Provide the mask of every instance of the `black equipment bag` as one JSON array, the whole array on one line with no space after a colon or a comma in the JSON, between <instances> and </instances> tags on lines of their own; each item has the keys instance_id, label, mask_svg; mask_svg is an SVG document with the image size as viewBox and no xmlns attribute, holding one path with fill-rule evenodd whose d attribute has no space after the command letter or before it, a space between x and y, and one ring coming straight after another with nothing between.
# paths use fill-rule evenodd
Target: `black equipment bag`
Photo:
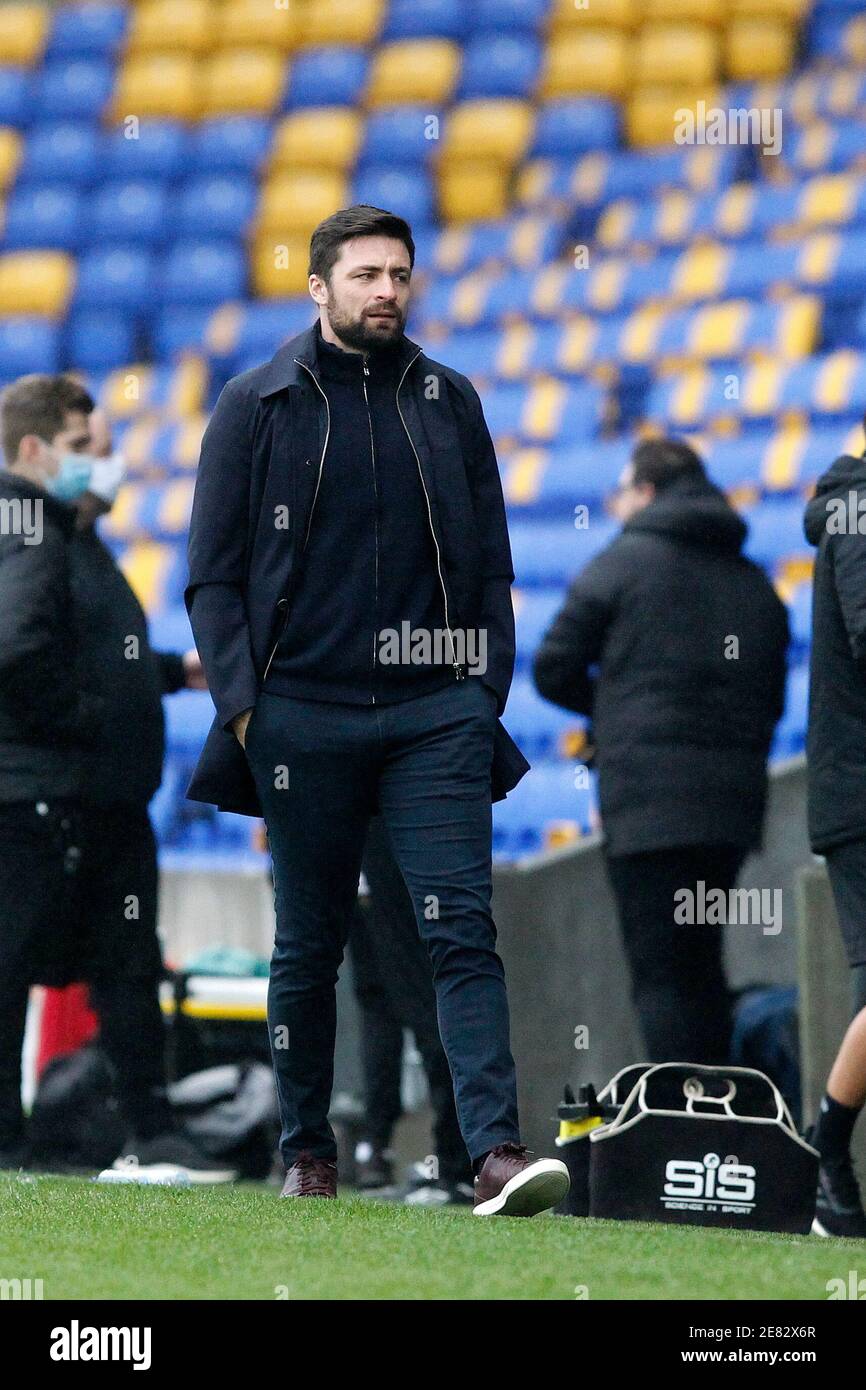
<instances>
[{"instance_id":1,"label":"black equipment bag","mask_svg":"<svg viewBox=\"0 0 866 1390\"><path fill-rule=\"evenodd\" d=\"M590 1132L589 1215L602 1218L652 1221L805 1234L810 1231L814 1214L819 1156L797 1133L788 1110L776 1086L761 1072L746 1068L675 1063L641 1064L623 1069L599 1095L598 1102L620 1107L615 1117Z\"/></svg>"}]
</instances>

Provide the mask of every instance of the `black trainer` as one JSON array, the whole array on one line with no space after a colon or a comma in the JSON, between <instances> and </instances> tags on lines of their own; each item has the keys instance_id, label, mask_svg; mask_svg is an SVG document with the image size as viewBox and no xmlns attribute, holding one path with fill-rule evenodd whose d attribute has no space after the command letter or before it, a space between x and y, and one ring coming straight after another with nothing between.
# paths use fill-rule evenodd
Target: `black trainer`
<instances>
[{"instance_id":1,"label":"black trainer","mask_svg":"<svg viewBox=\"0 0 866 1390\"><path fill-rule=\"evenodd\" d=\"M378 1147L366 1139L357 1143L355 1150L355 1184L358 1189L364 1191L372 1191L393 1186L394 1181L394 1154L392 1150Z\"/></svg>"},{"instance_id":2,"label":"black trainer","mask_svg":"<svg viewBox=\"0 0 866 1390\"><path fill-rule=\"evenodd\" d=\"M114 1170L146 1176L154 1180L167 1180L180 1171L193 1184L210 1184L233 1182L238 1176L237 1170L227 1167L225 1163L206 1154L189 1137L178 1131L171 1131L146 1140L131 1139L125 1147L123 1154L111 1165Z\"/></svg>"},{"instance_id":3,"label":"black trainer","mask_svg":"<svg viewBox=\"0 0 866 1390\"><path fill-rule=\"evenodd\" d=\"M822 1159L820 1163L815 1215L812 1226L812 1233L824 1237L866 1238L866 1216L864 1212L858 1183L850 1154L846 1154L845 1158L831 1163Z\"/></svg>"}]
</instances>

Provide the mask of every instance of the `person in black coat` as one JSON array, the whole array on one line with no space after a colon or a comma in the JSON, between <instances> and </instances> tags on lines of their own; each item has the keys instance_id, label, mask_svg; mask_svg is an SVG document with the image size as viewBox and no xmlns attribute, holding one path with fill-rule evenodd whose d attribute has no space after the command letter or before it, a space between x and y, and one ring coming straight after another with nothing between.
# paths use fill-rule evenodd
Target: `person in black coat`
<instances>
[{"instance_id":1,"label":"person in black coat","mask_svg":"<svg viewBox=\"0 0 866 1390\"><path fill-rule=\"evenodd\" d=\"M811 1140L822 1156L814 1231L821 1235L866 1237L866 1220L850 1153L851 1133L866 1100L866 457L841 456L819 480L805 515L805 536L817 550L814 575L808 735L807 739L809 832L813 851L825 856L839 924L852 976L853 1019L832 1069Z\"/></svg>"},{"instance_id":2,"label":"person in black coat","mask_svg":"<svg viewBox=\"0 0 866 1390\"><path fill-rule=\"evenodd\" d=\"M555 1205L569 1183L560 1160L531 1160L520 1140L505 983L492 914L491 803L515 785L529 766L500 723L514 666L513 567L497 459L476 390L463 375L431 359L404 335L415 249L408 223L391 213L363 205L338 211L318 226L311 239L309 289L319 320L262 366L237 376L224 387L203 440L190 527L187 607L217 713L189 795L265 816L274 866L277 925L269 988L269 1023L282 1122L281 1150L288 1172L283 1197L336 1197L336 1144L327 1119L333 1076L336 979L355 899L368 823L380 811L432 960L442 1040L451 1069L461 1130L476 1171L477 1214L532 1213Z\"/></svg>"},{"instance_id":3,"label":"person in black coat","mask_svg":"<svg viewBox=\"0 0 866 1390\"><path fill-rule=\"evenodd\" d=\"M694 920L711 889L732 890L745 855L760 846L766 797L766 763L773 730L784 704L788 626L786 610L763 572L740 553L747 529L688 446L672 439L639 443L622 476L615 503L623 530L577 577L534 659L534 681L544 698L592 718L608 873L617 902L635 1001L650 1061L726 1062L731 1028L729 993L723 967L721 928Z\"/></svg>"},{"instance_id":4,"label":"person in black coat","mask_svg":"<svg viewBox=\"0 0 866 1390\"><path fill-rule=\"evenodd\" d=\"M3 394L0 410L5 467L0 474L0 1167L18 1166L26 1156L26 1139L21 1104L21 1053L30 983L52 982L64 968L59 956L74 927L74 898L80 852L79 794L86 744L94 735L100 712L97 698L80 687L76 666L68 556L75 519L71 504L90 481L88 416L94 402L82 388L62 377L35 375L15 381Z\"/></svg>"}]
</instances>

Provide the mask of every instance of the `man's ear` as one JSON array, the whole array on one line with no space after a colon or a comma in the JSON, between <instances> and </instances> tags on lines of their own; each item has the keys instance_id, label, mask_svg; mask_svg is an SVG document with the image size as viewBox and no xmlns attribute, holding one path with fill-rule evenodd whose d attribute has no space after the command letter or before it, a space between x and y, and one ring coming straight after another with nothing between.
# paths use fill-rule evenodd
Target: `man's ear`
<instances>
[{"instance_id":1,"label":"man's ear","mask_svg":"<svg viewBox=\"0 0 866 1390\"><path fill-rule=\"evenodd\" d=\"M308 285L310 294L313 299L318 305L322 306L326 304L328 299L328 290L325 281L316 275L310 275Z\"/></svg>"}]
</instances>

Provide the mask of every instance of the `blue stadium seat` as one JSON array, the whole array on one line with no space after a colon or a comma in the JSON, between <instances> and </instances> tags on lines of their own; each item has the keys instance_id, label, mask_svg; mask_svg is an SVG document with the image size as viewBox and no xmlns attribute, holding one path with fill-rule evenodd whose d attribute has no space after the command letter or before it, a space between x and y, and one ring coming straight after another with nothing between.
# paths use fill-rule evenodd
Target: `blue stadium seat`
<instances>
[{"instance_id":1,"label":"blue stadium seat","mask_svg":"<svg viewBox=\"0 0 866 1390\"><path fill-rule=\"evenodd\" d=\"M315 319L315 306L308 295L263 302L251 301L241 306L235 335L221 347L211 349L212 360L221 377L227 378L238 373L244 363L262 363L270 359L283 343L310 327Z\"/></svg>"},{"instance_id":2,"label":"blue stadium seat","mask_svg":"<svg viewBox=\"0 0 866 1390\"><path fill-rule=\"evenodd\" d=\"M468 25L467 5L461 0L391 0L385 25L381 34L382 41L435 37L462 40L466 33Z\"/></svg>"},{"instance_id":3,"label":"blue stadium seat","mask_svg":"<svg viewBox=\"0 0 866 1390\"><path fill-rule=\"evenodd\" d=\"M431 178L422 168L414 169L372 164L364 166L356 175L351 185L351 198L353 203L364 203L379 207L400 209L400 214L412 224L430 223L434 214L434 186Z\"/></svg>"},{"instance_id":4,"label":"blue stadium seat","mask_svg":"<svg viewBox=\"0 0 866 1390\"><path fill-rule=\"evenodd\" d=\"M771 758L791 757L802 752L805 746L805 737L808 719L808 695L809 679L808 666L800 665L788 671L785 708L782 718L777 726L771 748Z\"/></svg>"},{"instance_id":5,"label":"blue stadium seat","mask_svg":"<svg viewBox=\"0 0 866 1390\"><path fill-rule=\"evenodd\" d=\"M64 5L55 10L52 27L46 49L46 58L51 59L104 56L116 53L122 44L126 28L128 9L126 5L106 3L75 3Z\"/></svg>"},{"instance_id":6,"label":"blue stadium seat","mask_svg":"<svg viewBox=\"0 0 866 1390\"><path fill-rule=\"evenodd\" d=\"M123 308L132 312L141 311L152 305L156 272L156 261L150 250L120 245L92 249L84 253L79 262L75 300L78 307L97 308Z\"/></svg>"},{"instance_id":7,"label":"blue stadium seat","mask_svg":"<svg viewBox=\"0 0 866 1390\"><path fill-rule=\"evenodd\" d=\"M238 115L224 118L216 118L204 121L191 132L189 144L189 162L191 168L202 174L209 173L214 174L238 171L255 174L268 158L272 139L272 124L269 120L253 116Z\"/></svg>"},{"instance_id":8,"label":"blue stadium seat","mask_svg":"<svg viewBox=\"0 0 866 1390\"><path fill-rule=\"evenodd\" d=\"M522 30L530 33L540 31L544 25L550 6L550 0L475 0L471 13L471 23L473 31L499 31L511 33Z\"/></svg>"},{"instance_id":9,"label":"blue stadium seat","mask_svg":"<svg viewBox=\"0 0 866 1390\"><path fill-rule=\"evenodd\" d=\"M214 237L241 238L246 234L257 208L259 195L257 184L253 178L227 173L188 180L182 185L179 197L174 207L173 232L180 237L196 237L204 229Z\"/></svg>"},{"instance_id":10,"label":"blue stadium seat","mask_svg":"<svg viewBox=\"0 0 866 1390\"><path fill-rule=\"evenodd\" d=\"M187 240L178 242L169 248L163 263L159 286L159 293L162 303L185 305L208 304L216 305L228 299L242 297L246 287L247 266L244 249L224 241Z\"/></svg>"},{"instance_id":11,"label":"blue stadium seat","mask_svg":"<svg viewBox=\"0 0 866 1390\"><path fill-rule=\"evenodd\" d=\"M164 120L145 120L140 123L135 138L130 138L122 125L107 133L102 153L104 164L102 176L109 179L175 179L192 172L198 172L199 167L192 157L190 148L191 138L189 130L180 122Z\"/></svg>"},{"instance_id":12,"label":"blue stadium seat","mask_svg":"<svg viewBox=\"0 0 866 1390\"><path fill-rule=\"evenodd\" d=\"M40 121L99 119L107 105L113 91L115 76L113 63L98 59L81 58L70 61L63 59L48 63L36 74L34 96L34 113Z\"/></svg>"},{"instance_id":13,"label":"blue stadium seat","mask_svg":"<svg viewBox=\"0 0 866 1390\"><path fill-rule=\"evenodd\" d=\"M543 638L563 605L564 595L561 588L521 591L515 590L516 665L522 669L529 669Z\"/></svg>"},{"instance_id":14,"label":"blue stadium seat","mask_svg":"<svg viewBox=\"0 0 866 1390\"><path fill-rule=\"evenodd\" d=\"M13 191L8 201L0 241L4 250L28 248L49 248L71 251L78 247L81 241L85 200L79 190L56 183L43 184L26 184Z\"/></svg>"},{"instance_id":15,"label":"blue stadium seat","mask_svg":"<svg viewBox=\"0 0 866 1390\"><path fill-rule=\"evenodd\" d=\"M529 674L519 676L512 682L507 705L507 717L509 730L526 756L533 762L539 759L560 759L566 756L563 740L567 734L579 734L586 730L587 720L583 717L560 708L545 700L536 690Z\"/></svg>"},{"instance_id":16,"label":"blue stadium seat","mask_svg":"<svg viewBox=\"0 0 866 1390\"><path fill-rule=\"evenodd\" d=\"M430 161L439 148L438 138L434 138L440 126L441 113L437 111L430 112L423 106L397 106L371 112L368 117L358 161L359 169L368 164L396 165L405 164L413 168Z\"/></svg>"},{"instance_id":17,"label":"blue stadium seat","mask_svg":"<svg viewBox=\"0 0 866 1390\"><path fill-rule=\"evenodd\" d=\"M61 368L61 326L41 318L0 317L0 380L7 383L18 376L32 372L53 373Z\"/></svg>"},{"instance_id":18,"label":"blue stadium seat","mask_svg":"<svg viewBox=\"0 0 866 1390\"><path fill-rule=\"evenodd\" d=\"M618 525L604 516L600 508L594 510L590 508L589 525L584 529L578 529L569 523L513 522L510 529L512 553L517 584L530 588L565 586L582 570L595 554L609 544L619 530Z\"/></svg>"},{"instance_id":19,"label":"blue stadium seat","mask_svg":"<svg viewBox=\"0 0 866 1390\"><path fill-rule=\"evenodd\" d=\"M100 185L96 191L87 221L87 236L93 245L104 243L153 246L165 240L167 218L171 204L168 185L154 180L133 180L121 182L107 182Z\"/></svg>"},{"instance_id":20,"label":"blue stadium seat","mask_svg":"<svg viewBox=\"0 0 866 1390\"><path fill-rule=\"evenodd\" d=\"M88 372L103 372L113 368L119 363L135 360L135 324L127 312L120 312L80 310L72 314L67 322L64 338L64 355L69 366Z\"/></svg>"},{"instance_id":21,"label":"blue stadium seat","mask_svg":"<svg viewBox=\"0 0 866 1390\"><path fill-rule=\"evenodd\" d=\"M369 55L361 49L345 47L329 47L300 53L294 62L283 104L284 111L294 107L321 106L323 99L323 93L327 93L327 100L329 105L354 105L359 103L366 80L369 64Z\"/></svg>"},{"instance_id":22,"label":"blue stadium seat","mask_svg":"<svg viewBox=\"0 0 866 1390\"><path fill-rule=\"evenodd\" d=\"M484 33L471 38L465 46L457 97L464 100L493 97L529 99L533 94L541 64L541 45L538 41L525 35Z\"/></svg>"},{"instance_id":23,"label":"blue stadium seat","mask_svg":"<svg viewBox=\"0 0 866 1390\"><path fill-rule=\"evenodd\" d=\"M532 157L573 157L592 150L614 149L618 141L620 120L618 104L602 98L575 98L549 102L540 107L531 152Z\"/></svg>"},{"instance_id":24,"label":"blue stadium seat","mask_svg":"<svg viewBox=\"0 0 866 1390\"><path fill-rule=\"evenodd\" d=\"M0 66L0 125L21 128L28 124L34 105L34 83L30 72L24 69Z\"/></svg>"},{"instance_id":25,"label":"blue stadium seat","mask_svg":"<svg viewBox=\"0 0 866 1390\"><path fill-rule=\"evenodd\" d=\"M102 137L99 129L90 124L61 121L37 126L28 133L18 177L19 186L31 183L57 182L66 185L91 183L102 169Z\"/></svg>"},{"instance_id":26,"label":"blue stadium seat","mask_svg":"<svg viewBox=\"0 0 866 1390\"><path fill-rule=\"evenodd\" d=\"M200 349L213 311L210 305L183 309L172 306L156 313L150 326L151 341L154 353L158 360L171 360L180 352L194 348Z\"/></svg>"},{"instance_id":27,"label":"blue stadium seat","mask_svg":"<svg viewBox=\"0 0 866 1390\"><path fill-rule=\"evenodd\" d=\"M744 549L746 554L765 568L772 570L779 560L793 552L811 553L803 533L804 502L801 498L762 501L744 510L743 516L749 527L749 532Z\"/></svg>"}]
</instances>

